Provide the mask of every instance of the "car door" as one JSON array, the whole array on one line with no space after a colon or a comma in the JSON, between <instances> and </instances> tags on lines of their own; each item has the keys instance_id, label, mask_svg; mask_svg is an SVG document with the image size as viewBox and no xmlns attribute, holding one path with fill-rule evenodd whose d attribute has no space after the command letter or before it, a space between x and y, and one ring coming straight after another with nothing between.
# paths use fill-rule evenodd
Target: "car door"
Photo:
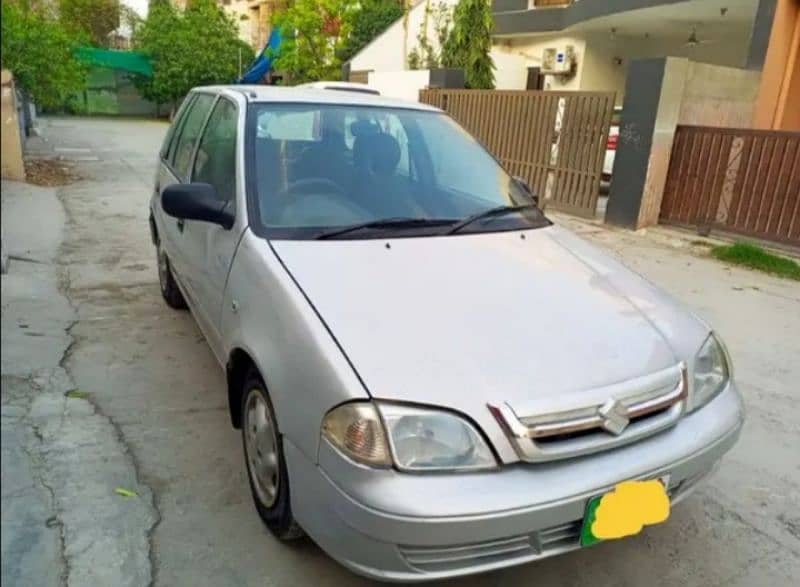
<instances>
[{"instance_id":1,"label":"car door","mask_svg":"<svg viewBox=\"0 0 800 587\"><path fill-rule=\"evenodd\" d=\"M174 127L174 135L166 152L162 155L157 186L160 194L168 185L187 182L190 176L195 151L203 128L215 99L213 94L195 92L187 98L190 102L183 110ZM187 249L190 245L185 235L186 221L168 216L162 210L160 216L159 235L162 240L175 276L190 306L196 307L195 293L192 281L193 276L188 269L187 263L190 253Z\"/></svg>"},{"instance_id":2,"label":"car door","mask_svg":"<svg viewBox=\"0 0 800 587\"><path fill-rule=\"evenodd\" d=\"M196 221L186 221L184 233L187 271L191 274L196 317L218 359L222 356L220 322L224 291L230 265L243 229L242 222L236 222L232 228L227 229L219 225ZM242 188L237 171L237 151L239 143L240 112L236 102L221 95L214 105L201 136L192 165L191 181L210 184L214 187L217 196L235 215L242 212L236 210L236 192Z\"/></svg>"}]
</instances>

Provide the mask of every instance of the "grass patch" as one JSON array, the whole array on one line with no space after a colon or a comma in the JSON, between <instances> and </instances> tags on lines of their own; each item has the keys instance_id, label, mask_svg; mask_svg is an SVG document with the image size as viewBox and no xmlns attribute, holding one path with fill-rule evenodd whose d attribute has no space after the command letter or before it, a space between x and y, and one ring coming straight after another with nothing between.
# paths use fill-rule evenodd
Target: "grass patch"
<instances>
[{"instance_id":1,"label":"grass patch","mask_svg":"<svg viewBox=\"0 0 800 587\"><path fill-rule=\"evenodd\" d=\"M79 399L88 399L91 395L87 392L75 389L76 390L71 390L65 393L66 398Z\"/></svg>"},{"instance_id":2,"label":"grass patch","mask_svg":"<svg viewBox=\"0 0 800 587\"><path fill-rule=\"evenodd\" d=\"M717 246L711 250L711 254L717 259L725 262L750 268L774 275L800 281L800 264L791 259L770 253L759 247L749 243L740 242L732 245Z\"/></svg>"}]
</instances>

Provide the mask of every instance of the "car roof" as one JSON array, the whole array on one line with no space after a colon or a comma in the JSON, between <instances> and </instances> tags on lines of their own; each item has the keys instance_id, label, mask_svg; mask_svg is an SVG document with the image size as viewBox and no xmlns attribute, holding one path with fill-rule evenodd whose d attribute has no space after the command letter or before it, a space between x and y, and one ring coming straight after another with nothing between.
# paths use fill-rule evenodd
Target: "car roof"
<instances>
[{"instance_id":1,"label":"car roof","mask_svg":"<svg viewBox=\"0 0 800 587\"><path fill-rule=\"evenodd\" d=\"M310 103L339 105L359 105L377 107L411 109L425 111L440 112L441 110L432 106L418 102L389 98L384 96L358 92L335 91L305 87L294 87L259 85L220 85L216 86L206 86L194 88L193 91L205 91L220 93L243 95L249 103Z\"/></svg>"},{"instance_id":2,"label":"car roof","mask_svg":"<svg viewBox=\"0 0 800 587\"><path fill-rule=\"evenodd\" d=\"M294 87L305 88L326 89L340 91L349 91L367 93L376 95L380 94L379 90L366 84L354 82L334 81L318 81L299 85Z\"/></svg>"}]
</instances>

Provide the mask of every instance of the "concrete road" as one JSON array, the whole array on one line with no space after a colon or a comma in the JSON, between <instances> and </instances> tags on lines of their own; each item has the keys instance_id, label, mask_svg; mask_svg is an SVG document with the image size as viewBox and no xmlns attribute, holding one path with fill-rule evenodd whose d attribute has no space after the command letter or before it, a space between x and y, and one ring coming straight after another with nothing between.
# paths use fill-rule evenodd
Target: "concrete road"
<instances>
[{"instance_id":1,"label":"concrete road","mask_svg":"<svg viewBox=\"0 0 800 587\"><path fill-rule=\"evenodd\" d=\"M60 472L62 484L52 486L55 524L63 524L59 548L64 569L53 577L73 585L110 584L207 585L295 586L365 585L370 583L347 572L307 540L288 546L276 542L263 527L251 506L238 433L229 426L223 375L189 314L168 309L159 296L154 253L147 230L147 212L157 151L167 126L159 123L89 119L48 119L43 130L49 142L43 149L75 159L84 179L60 191L67 218L63 244L55 261L61 270L61 286L75 312L75 323L67 330L72 342L61 362L74 387L89 395L66 402L87 402L99 434L111 431L112 453L76 462L74 472ZM585 236L619 254L634 267L711 321L729 344L749 414L741 441L710 480L673 512L668 524L647 529L642 535L516 568L451 583L472 586L588 585L787 585L800 583L800 414L797 383L800 379L800 288L798 284L723 266L678 242L575 224ZM77 486L103 487L117 509L91 513L74 496ZM38 558L12 556L16 569L49 564L47 550ZM54 414L68 427L75 424L72 412L57 406ZM113 488L123 484L139 494L132 499L114 495ZM54 438L46 438L29 450L48 453ZM92 492L86 497L106 507L108 495ZM98 541L102 545L89 560L83 554ZM44 380L42 389L19 391L34 394L46 393L49 383ZM4 584L9 566L3 546ZM64 324L55 320L51 328L63 332ZM85 516L95 520L98 529L86 524ZM4 454L3 496L7 490ZM88 437L75 447L91 446Z\"/></svg>"}]
</instances>

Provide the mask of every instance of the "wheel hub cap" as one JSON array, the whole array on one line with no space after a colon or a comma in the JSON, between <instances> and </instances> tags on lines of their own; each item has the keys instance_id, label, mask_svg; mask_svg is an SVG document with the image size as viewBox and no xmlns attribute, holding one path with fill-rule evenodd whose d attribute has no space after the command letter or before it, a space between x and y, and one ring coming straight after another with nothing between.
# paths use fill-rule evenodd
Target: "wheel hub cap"
<instances>
[{"instance_id":1,"label":"wheel hub cap","mask_svg":"<svg viewBox=\"0 0 800 587\"><path fill-rule=\"evenodd\" d=\"M245 439L248 470L259 497L265 506L269 507L273 505L278 495L279 477L277 443L274 425L266 402L261 393L254 389L249 392L245 410Z\"/></svg>"}]
</instances>

